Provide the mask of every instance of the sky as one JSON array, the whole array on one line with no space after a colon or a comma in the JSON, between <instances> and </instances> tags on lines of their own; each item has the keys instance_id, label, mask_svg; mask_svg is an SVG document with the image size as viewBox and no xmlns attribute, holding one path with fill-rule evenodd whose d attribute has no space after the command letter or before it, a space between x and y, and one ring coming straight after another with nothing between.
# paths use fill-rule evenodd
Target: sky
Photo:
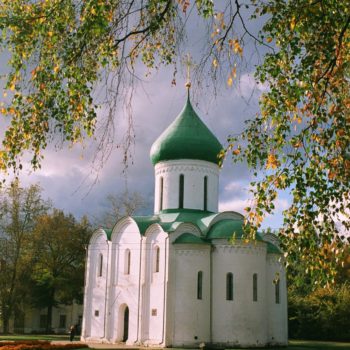
<instances>
[{"instance_id":1,"label":"sky","mask_svg":"<svg viewBox=\"0 0 350 350\"><path fill-rule=\"evenodd\" d=\"M52 145L45 151L41 169L35 172L25 169L20 176L21 183L25 186L36 183L41 185L44 198L50 198L54 206L74 215L78 218L86 214L92 222L96 218L101 217L108 207L107 195L119 195L126 190L139 193L146 199L146 206L140 214L153 214L154 184L154 171L149 156L151 145L180 112L186 101L187 92L185 86L186 77L183 70L178 74L176 86L171 86L173 67L166 67L152 73L149 77L143 79L143 83L136 89L132 103L135 138L132 150L132 159L125 170L122 149L115 148L102 168L95 169L92 163L94 140L86 140L85 147L78 146L60 149ZM254 59L252 59L230 89L224 81L219 86L218 94L215 98L211 92L193 89L191 100L197 113L224 146L229 134L239 134L243 129L245 120L254 116L258 109L259 96L264 88L256 85L253 76ZM232 210L240 212L252 201L249 192L249 183L251 175L245 164L232 164L231 159L226 159L220 175L219 211ZM277 200L275 214L267 217L263 223L263 227L279 228L282 224L282 211L288 207L289 194L283 194ZM191 22L189 30L191 34L187 39L187 52L194 57L198 57L201 43L200 33L202 28L195 22ZM127 117L121 112L117 117L116 141L123 139ZM0 65L6 70L7 55L0 55ZM140 66L141 75L146 74L146 69ZM251 57L248 46L245 57Z\"/></svg>"},{"instance_id":2,"label":"sky","mask_svg":"<svg viewBox=\"0 0 350 350\"><path fill-rule=\"evenodd\" d=\"M25 186L35 183L39 183L43 190L43 197L51 199L55 207L74 214L78 218L86 214L91 220L102 215L108 206L107 195L117 195L127 190L131 192L135 191L141 194L146 200L146 206L140 214L153 214L154 184L154 171L149 156L150 149L154 141L176 117L180 112L186 101L185 79L175 87L171 86L171 75L166 72L162 72L150 79L144 91L137 91L133 101L133 112L135 135L135 142L132 150L133 160L129 161L127 170L123 162L123 152L119 149L114 149L105 165L96 172L93 168L90 148L83 149L78 145L70 149L66 147L60 150L51 147L44 153L45 157L40 170L34 172L26 170L20 176L21 183ZM222 144L225 144L227 137L230 133L238 133L243 130L246 118L253 116L257 106L258 97L260 90L256 88L252 77L247 74L241 77L240 88L223 89L222 93L208 104L199 98L191 100L197 113ZM251 175L245 164L234 164L228 157L221 170L220 179L219 211L234 210L242 213L244 208L250 203L249 184ZM267 217L262 226L276 229L282 225L282 210L287 209L288 199L283 197L277 200L277 210L275 215ZM248 106L245 99L253 93ZM118 132L117 138L122 137L122 132ZM85 142L89 146L89 139Z\"/></svg>"}]
</instances>

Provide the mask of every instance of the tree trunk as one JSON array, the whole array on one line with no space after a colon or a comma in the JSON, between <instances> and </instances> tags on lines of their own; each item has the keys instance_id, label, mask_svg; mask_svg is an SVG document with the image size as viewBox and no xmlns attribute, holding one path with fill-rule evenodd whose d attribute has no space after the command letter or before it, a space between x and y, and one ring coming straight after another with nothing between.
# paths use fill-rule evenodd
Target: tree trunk
<instances>
[{"instance_id":1,"label":"tree trunk","mask_svg":"<svg viewBox=\"0 0 350 350\"><path fill-rule=\"evenodd\" d=\"M3 307L2 310L2 316L3 328L3 332L4 334L8 334L9 333L10 313L8 309L9 308Z\"/></svg>"}]
</instances>

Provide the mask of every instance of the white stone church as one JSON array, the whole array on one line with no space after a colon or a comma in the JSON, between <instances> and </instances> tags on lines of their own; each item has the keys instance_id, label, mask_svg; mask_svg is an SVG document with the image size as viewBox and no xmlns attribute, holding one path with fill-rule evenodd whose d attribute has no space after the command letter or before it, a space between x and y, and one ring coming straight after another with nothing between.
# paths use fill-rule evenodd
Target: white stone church
<instances>
[{"instance_id":1,"label":"white stone church","mask_svg":"<svg viewBox=\"0 0 350 350\"><path fill-rule=\"evenodd\" d=\"M201 342L210 347L256 347L276 345L287 345L287 308L286 279L277 240L273 235L265 236L258 235L256 241L246 243L241 240L242 235L243 215L230 211L218 213L219 171L217 155L223 146L200 119L194 110L189 99L179 115L154 143L151 150L151 159L155 169L155 192L154 215L125 217L117 222L112 230L99 228L92 236L88 250L82 337L83 341L117 343L124 342L128 345L140 345L154 347L198 347Z\"/></svg>"}]
</instances>

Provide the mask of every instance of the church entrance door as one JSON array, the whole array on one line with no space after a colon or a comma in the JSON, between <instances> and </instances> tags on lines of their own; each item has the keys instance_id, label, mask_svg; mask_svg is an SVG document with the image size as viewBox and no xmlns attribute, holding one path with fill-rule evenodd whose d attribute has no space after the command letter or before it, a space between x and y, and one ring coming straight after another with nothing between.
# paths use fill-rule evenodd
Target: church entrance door
<instances>
[{"instance_id":1,"label":"church entrance door","mask_svg":"<svg viewBox=\"0 0 350 350\"><path fill-rule=\"evenodd\" d=\"M126 306L124 313L124 321L123 338L123 342L126 342L128 338L129 322L129 308Z\"/></svg>"}]
</instances>

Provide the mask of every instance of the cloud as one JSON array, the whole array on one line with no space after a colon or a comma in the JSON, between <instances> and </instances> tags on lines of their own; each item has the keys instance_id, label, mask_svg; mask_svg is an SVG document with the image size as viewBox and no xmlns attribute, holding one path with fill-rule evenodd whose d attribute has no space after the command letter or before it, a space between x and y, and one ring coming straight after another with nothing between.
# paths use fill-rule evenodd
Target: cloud
<instances>
[{"instance_id":1,"label":"cloud","mask_svg":"<svg viewBox=\"0 0 350 350\"><path fill-rule=\"evenodd\" d=\"M245 73L240 77L239 82L239 88L235 92L241 94L242 97L246 99L254 98L255 102L257 101L257 97L263 92L265 92L268 90L268 86L265 82L265 84L258 83L255 79L253 73Z\"/></svg>"},{"instance_id":2,"label":"cloud","mask_svg":"<svg viewBox=\"0 0 350 350\"><path fill-rule=\"evenodd\" d=\"M219 210L220 212L225 211L236 211L243 214L244 212L244 208L248 206L251 201L248 199L233 199L229 201L219 201Z\"/></svg>"}]
</instances>

